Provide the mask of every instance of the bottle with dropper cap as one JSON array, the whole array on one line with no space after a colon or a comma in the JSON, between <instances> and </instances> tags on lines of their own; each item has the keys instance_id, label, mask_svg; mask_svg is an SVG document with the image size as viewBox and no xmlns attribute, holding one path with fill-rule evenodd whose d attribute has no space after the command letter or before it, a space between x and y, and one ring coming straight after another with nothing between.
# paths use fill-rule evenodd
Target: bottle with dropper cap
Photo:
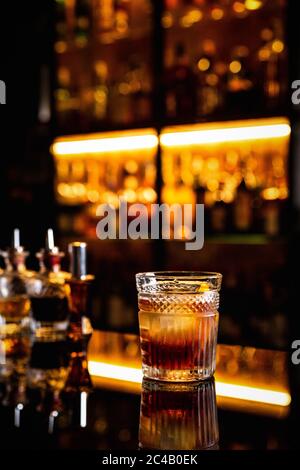
<instances>
[{"instance_id":1,"label":"bottle with dropper cap","mask_svg":"<svg viewBox=\"0 0 300 470\"><path fill-rule=\"evenodd\" d=\"M87 274L87 244L83 242L73 242L68 245L68 249L70 258L70 276L67 281L69 296L69 305L70 317L69 332L68 336L74 342L82 340L83 338L91 335L92 329L89 318L90 314L89 310L90 290L91 283L94 279L94 275Z\"/></svg>"},{"instance_id":2,"label":"bottle with dropper cap","mask_svg":"<svg viewBox=\"0 0 300 470\"><path fill-rule=\"evenodd\" d=\"M68 248L70 259L70 276L67 280L69 299L70 322L68 332L68 339L70 343L70 368L67 380L64 389L66 393L87 392L92 389L92 381L88 369L87 350L87 346L93 330L89 318L91 312L89 311L90 289L94 276L87 273L87 244L82 242L74 242L69 244Z\"/></svg>"},{"instance_id":3,"label":"bottle with dropper cap","mask_svg":"<svg viewBox=\"0 0 300 470\"><path fill-rule=\"evenodd\" d=\"M48 229L45 248L40 250L36 255L40 263L40 272L26 284L31 304L31 327L36 336L50 338L58 334L66 331L68 327L68 319L69 315L67 294L65 280L65 274L61 270L61 260L64 255L54 243L53 229Z\"/></svg>"},{"instance_id":4,"label":"bottle with dropper cap","mask_svg":"<svg viewBox=\"0 0 300 470\"><path fill-rule=\"evenodd\" d=\"M20 233L19 229L15 229L13 235L12 246L4 251L0 251L0 255L4 258L6 269L0 274L0 332L3 334L12 334L16 333L22 328L22 324L28 317L30 310L30 302L27 293L26 286L27 280L34 274L26 269L25 261L28 254L20 243Z\"/></svg>"}]
</instances>

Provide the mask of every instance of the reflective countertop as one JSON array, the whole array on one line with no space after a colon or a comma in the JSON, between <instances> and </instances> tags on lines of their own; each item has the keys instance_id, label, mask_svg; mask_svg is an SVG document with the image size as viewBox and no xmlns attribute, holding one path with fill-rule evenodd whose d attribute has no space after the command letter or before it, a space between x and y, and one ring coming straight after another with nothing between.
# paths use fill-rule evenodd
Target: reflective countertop
<instances>
[{"instance_id":1,"label":"reflective countertop","mask_svg":"<svg viewBox=\"0 0 300 470\"><path fill-rule=\"evenodd\" d=\"M140 448L165 450L184 449L190 450L213 449L289 449L289 435L291 400L286 369L286 353L238 346L219 345L217 353L217 370L214 380L195 384L164 384L142 379L138 336L133 335L94 331L88 347L87 362L85 354L72 352L65 341L37 342L24 338L18 342L10 338L0 339L0 413L1 449L122 449L127 450ZM92 387L87 367L92 379Z\"/></svg>"}]
</instances>

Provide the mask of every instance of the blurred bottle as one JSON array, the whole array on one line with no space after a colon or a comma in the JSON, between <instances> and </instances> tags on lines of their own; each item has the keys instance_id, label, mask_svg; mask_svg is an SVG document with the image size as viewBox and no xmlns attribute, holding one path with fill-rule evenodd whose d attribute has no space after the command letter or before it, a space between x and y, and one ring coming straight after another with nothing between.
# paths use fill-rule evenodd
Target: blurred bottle
<instances>
[{"instance_id":1,"label":"blurred bottle","mask_svg":"<svg viewBox=\"0 0 300 470\"><path fill-rule=\"evenodd\" d=\"M263 221L263 230L266 235L270 237L275 238L280 235L281 229L281 210L280 203L279 199L274 199L272 200L264 200L262 205Z\"/></svg>"},{"instance_id":2,"label":"blurred bottle","mask_svg":"<svg viewBox=\"0 0 300 470\"><path fill-rule=\"evenodd\" d=\"M128 0L114 0L114 23L115 35L116 39L119 39L127 36L129 31L129 9L130 1Z\"/></svg>"},{"instance_id":3,"label":"blurred bottle","mask_svg":"<svg viewBox=\"0 0 300 470\"><path fill-rule=\"evenodd\" d=\"M262 85L263 89L264 99L269 109L273 109L279 106L284 88L284 85L280 75L280 67L284 56L285 46L283 39L282 22L274 20L271 28L264 28L261 33L262 44L258 52L258 60L261 66Z\"/></svg>"},{"instance_id":4,"label":"blurred bottle","mask_svg":"<svg viewBox=\"0 0 300 470\"><path fill-rule=\"evenodd\" d=\"M26 281L34 274L27 270L25 265L25 261L28 254L20 244L20 234L19 229L15 229L13 237L12 247L0 252L0 255L4 257L6 268L0 276L0 334L12 334L20 331L24 322L28 318L30 310L30 302L26 288Z\"/></svg>"},{"instance_id":5,"label":"blurred bottle","mask_svg":"<svg viewBox=\"0 0 300 470\"><path fill-rule=\"evenodd\" d=\"M109 113L110 121L115 124L129 125L135 122L140 122L149 119L151 112L151 107L150 96L151 86L145 63L136 54L129 57L127 62L120 65L120 79L113 82L110 88L109 105Z\"/></svg>"},{"instance_id":6,"label":"blurred bottle","mask_svg":"<svg viewBox=\"0 0 300 470\"><path fill-rule=\"evenodd\" d=\"M197 60L197 66L196 66L198 78L198 83L197 112L199 116L203 116L211 114L221 107L223 100L222 91L221 76L217 74L216 47L214 41L208 40L204 40L202 47L202 52Z\"/></svg>"},{"instance_id":7,"label":"blurred bottle","mask_svg":"<svg viewBox=\"0 0 300 470\"><path fill-rule=\"evenodd\" d=\"M193 188L195 193L196 198L196 204L205 204L206 187L200 182L199 175L196 175L194 178Z\"/></svg>"},{"instance_id":8,"label":"blurred bottle","mask_svg":"<svg viewBox=\"0 0 300 470\"><path fill-rule=\"evenodd\" d=\"M97 17L98 29L100 33L100 36L108 32L112 32L114 27L114 0L97 0L95 4L95 16Z\"/></svg>"},{"instance_id":9,"label":"blurred bottle","mask_svg":"<svg viewBox=\"0 0 300 470\"><path fill-rule=\"evenodd\" d=\"M108 85L108 67L106 62L102 60L97 60L94 65L94 73L93 96L93 117L95 124L107 121L108 113L108 94L109 90Z\"/></svg>"},{"instance_id":10,"label":"blurred bottle","mask_svg":"<svg viewBox=\"0 0 300 470\"><path fill-rule=\"evenodd\" d=\"M178 43L175 48L173 65L169 67L166 73L166 114L167 118L171 118L185 120L190 120L195 118L196 114L196 77L192 69L185 47L182 43Z\"/></svg>"},{"instance_id":11,"label":"blurred bottle","mask_svg":"<svg viewBox=\"0 0 300 470\"><path fill-rule=\"evenodd\" d=\"M55 91L55 101L57 114L57 118L59 126L64 129L67 128L74 129L74 128L78 122L79 112L79 98L78 93L71 81L71 73L70 69L66 66L62 66L58 68L57 75L57 88Z\"/></svg>"},{"instance_id":12,"label":"blurred bottle","mask_svg":"<svg viewBox=\"0 0 300 470\"><path fill-rule=\"evenodd\" d=\"M199 175L195 175L194 180L193 188L195 195L195 200L196 204L203 204L204 206L204 226L205 234L206 234L210 233L211 229L210 222L210 214L209 209L206 203L207 189L201 182L199 178Z\"/></svg>"},{"instance_id":13,"label":"blurred bottle","mask_svg":"<svg viewBox=\"0 0 300 470\"><path fill-rule=\"evenodd\" d=\"M244 109L248 112L253 110L257 104L257 96L255 95L256 89L252 75L249 66L249 50L247 46L243 45L239 46L236 46L231 52L230 62L228 67L227 86L227 105L235 112L240 112Z\"/></svg>"},{"instance_id":14,"label":"blurred bottle","mask_svg":"<svg viewBox=\"0 0 300 470\"><path fill-rule=\"evenodd\" d=\"M65 0L55 0L56 10L56 41L55 48L57 52L65 52L67 45L68 28L67 21L67 17L66 4Z\"/></svg>"},{"instance_id":15,"label":"blurred bottle","mask_svg":"<svg viewBox=\"0 0 300 470\"><path fill-rule=\"evenodd\" d=\"M240 232L249 232L252 230L254 218L253 217L253 193L247 185L245 181L245 177L243 175L241 182L237 188L236 195L233 207L233 223L235 231Z\"/></svg>"},{"instance_id":16,"label":"blurred bottle","mask_svg":"<svg viewBox=\"0 0 300 470\"><path fill-rule=\"evenodd\" d=\"M112 80L110 88L109 99L109 119L112 124L127 125L133 122L133 112L131 100L130 86L125 77L127 72L125 72L120 80Z\"/></svg>"},{"instance_id":17,"label":"blurred bottle","mask_svg":"<svg viewBox=\"0 0 300 470\"><path fill-rule=\"evenodd\" d=\"M67 293L65 281L68 273L62 272L60 267L61 259L64 255L54 243L54 238L52 228L47 231L46 247L40 251L37 255L40 262L40 271L27 281L27 289L31 303L31 326L33 331L36 336L50 338L55 336L63 331L67 330L69 317Z\"/></svg>"},{"instance_id":18,"label":"blurred bottle","mask_svg":"<svg viewBox=\"0 0 300 470\"><path fill-rule=\"evenodd\" d=\"M131 74L130 86L132 95L132 105L134 114L133 118L135 122L140 122L147 121L151 116L151 91L150 74L147 68L146 63L142 61L140 57L135 56Z\"/></svg>"},{"instance_id":19,"label":"blurred bottle","mask_svg":"<svg viewBox=\"0 0 300 470\"><path fill-rule=\"evenodd\" d=\"M79 47L85 47L88 43L91 35L92 27L92 9L90 0L76 0L74 9L75 19L75 26L74 30L75 40L75 44Z\"/></svg>"},{"instance_id":20,"label":"blurred bottle","mask_svg":"<svg viewBox=\"0 0 300 470\"><path fill-rule=\"evenodd\" d=\"M221 199L220 191L216 191L216 200L210 209L210 229L212 234L223 234L228 232L229 222L229 217L227 204Z\"/></svg>"}]
</instances>

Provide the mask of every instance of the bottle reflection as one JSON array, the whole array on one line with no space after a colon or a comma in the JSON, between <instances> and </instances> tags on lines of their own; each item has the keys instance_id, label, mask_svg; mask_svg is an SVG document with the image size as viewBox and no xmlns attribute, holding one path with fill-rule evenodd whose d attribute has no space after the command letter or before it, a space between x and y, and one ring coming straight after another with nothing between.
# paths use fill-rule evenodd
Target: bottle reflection
<instances>
[{"instance_id":1,"label":"bottle reflection","mask_svg":"<svg viewBox=\"0 0 300 470\"><path fill-rule=\"evenodd\" d=\"M143 379L140 415L139 444L140 448L153 449L176 450L194 450L217 449L219 437L215 388L214 380L196 384L170 384L154 382Z\"/></svg>"},{"instance_id":2,"label":"bottle reflection","mask_svg":"<svg viewBox=\"0 0 300 470\"><path fill-rule=\"evenodd\" d=\"M26 374L28 361L30 353L30 340L18 330L13 333L1 334L0 339L0 404L8 409L14 409L14 423L15 427L20 427L21 417L23 410L27 400L26 395Z\"/></svg>"},{"instance_id":3,"label":"bottle reflection","mask_svg":"<svg viewBox=\"0 0 300 470\"><path fill-rule=\"evenodd\" d=\"M69 368L69 355L66 341L62 335L62 338L55 341L45 341L41 338L35 338L32 345L31 353L27 375L27 385L29 389L38 389L46 392L51 391L58 391L62 390L65 384Z\"/></svg>"},{"instance_id":4,"label":"bottle reflection","mask_svg":"<svg viewBox=\"0 0 300 470\"><path fill-rule=\"evenodd\" d=\"M20 333L14 333L10 334L0 334L0 381L9 379L11 377L18 376L22 376L26 373L27 365L30 353L30 342L29 338L24 335Z\"/></svg>"}]
</instances>

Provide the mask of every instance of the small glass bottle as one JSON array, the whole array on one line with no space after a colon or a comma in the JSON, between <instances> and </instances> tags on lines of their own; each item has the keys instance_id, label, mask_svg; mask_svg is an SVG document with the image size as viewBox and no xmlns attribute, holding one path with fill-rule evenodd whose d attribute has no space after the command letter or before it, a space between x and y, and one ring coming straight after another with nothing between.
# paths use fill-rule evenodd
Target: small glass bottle
<instances>
[{"instance_id":1,"label":"small glass bottle","mask_svg":"<svg viewBox=\"0 0 300 470\"><path fill-rule=\"evenodd\" d=\"M54 243L53 229L49 229L47 233L46 243L46 247L36 254L40 264L40 271L31 279L27 283L27 288L31 304L31 327L36 336L40 336L51 337L66 330L67 332L69 315L67 293L65 281L66 277L65 273L61 271L61 259L64 255Z\"/></svg>"},{"instance_id":2,"label":"small glass bottle","mask_svg":"<svg viewBox=\"0 0 300 470\"><path fill-rule=\"evenodd\" d=\"M92 327L89 318L89 304L91 283L94 279L94 275L87 274L87 244L83 242L74 242L69 244L68 249L70 257L70 277L66 281L68 286L70 319L69 328L69 337L74 341L81 340L86 336L90 336L92 332Z\"/></svg>"},{"instance_id":3,"label":"small glass bottle","mask_svg":"<svg viewBox=\"0 0 300 470\"><path fill-rule=\"evenodd\" d=\"M6 250L0 252L0 255L4 258L6 267L4 271L0 274L0 334L13 334L19 332L25 319L28 318L30 310L30 303L26 289L26 280L33 274L26 270L25 261L28 254L20 244L20 234L19 229L14 229L12 246Z\"/></svg>"},{"instance_id":4,"label":"small glass bottle","mask_svg":"<svg viewBox=\"0 0 300 470\"><path fill-rule=\"evenodd\" d=\"M79 242L69 243L70 267L71 277L67 279L69 303L70 319L68 333L68 337L70 344L71 353L70 370L66 383L65 390L69 392L80 391L89 391L92 387L92 381L88 370L87 351L87 346L93 330L89 318L89 313L90 285L95 276L87 274L87 264L86 259L87 247L86 243Z\"/></svg>"}]
</instances>

